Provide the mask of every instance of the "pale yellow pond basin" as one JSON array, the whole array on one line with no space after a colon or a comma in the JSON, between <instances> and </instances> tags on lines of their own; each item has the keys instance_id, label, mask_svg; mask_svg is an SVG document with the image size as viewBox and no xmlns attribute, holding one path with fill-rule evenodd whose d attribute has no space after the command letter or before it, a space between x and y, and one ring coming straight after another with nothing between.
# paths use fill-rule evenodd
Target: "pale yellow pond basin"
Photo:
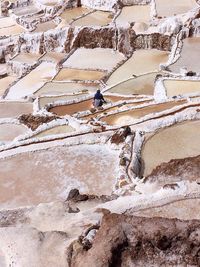
<instances>
[{"instance_id":1,"label":"pale yellow pond basin","mask_svg":"<svg viewBox=\"0 0 200 267\"><path fill-rule=\"evenodd\" d=\"M200 199L194 198L196 199L185 199L171 202L161 206L149 208L141 211L131 213L135 216L154 217L175 218L182 220L200 219Z\"/></svg>"},{"instance_id":2,"label":"pale yellow pond basin","mask_svg":"<svg viewBox=\"0 0 200 267\"><path fill-rule=\"evenodd\" d=\"M114 114L107 117L102 118L101 120L106 122L107 124L112 125L117 125L121 126L131 124L137 119L139 119L147 115L155 113L164 111L165 110L170 109L176 106L180 105L184 103L184 101L181 101L177 102L171 102L153 105L148 106L129 111L122 112L118 114Z\"/></svg>"},{"instance_id":3,"label":"pale yellow pond basin","mask_svg":"<svg viewBox=\"0 0 200 267\"><path fill-rule=\"evenodd\" d=\"M61 18L65 21L63 22L62 23L63 27L64 26L70 23L70 22L78 17L82 16L82 15L86 14L92 10L82 7L76 7L74 8L67 9L61 14Z\"/></svg>"},{"instance_id":4,"label":"pale yellow pond basin","mask_svg":"<svg viewBox=\"0 0 200 267\"><path fill-rule=\"evenodd\" d=\"M122 61L126 58L125 57L122 53L117 52L112 49L95 48L93 49L79 48L63 63L63 67L75 68L82 69L94 69L107 70L111 70L115 67Z\"/></svg>"},{"instance_id":5,"label":"pale yellow pond basin","mask_svg":"<svg viewBox=\"0 0 200 267\"><path fill-rule=\"evenodd\" d=\"M41 56L41 54L29 53L21 53L19 54L13 58L12 57L11 61L15 61L21 63L33 64L37 62Z\"/></svg>"},{"instance_id":6,"label":"pale yellow pond basin","mask_svg":"<svg viewBox=\"0 0 200 267\"><path fill-rule=\"evenodd\" d=\"M62 69L61 69L57 76L54 79L54 81L69 81L90 80L94 81L97 80L101 80L106 74L107 73L103 71L85 70L64 68Z\"/></svg>"},{"instance_id":7,"label":"pale yellow pond basin","mask_svg":"<svg viewBox=\"0 0 200 267\"><path fill-rule=\"evenodd\" d=\"M87 100L77 103L65 105L56 106L50 109L49 108L49 112L51 112L59 116L71 115L78 112L86 111L93 107L92 103L92 99L88 99L90 100Z\"/></svg>"},{"instance_id":8,"label":"pale yellow pond basin","mask_svg":"<svg viewBox=\"0 0 200 267\"><path fill-rule=\"evenodd\" d=\"M9 91L6 97L8 99L19 99L32 94L38 90L40 88L47 82L53 78L56 74L57 73L55 64L50 62L42 62L42 63L28 74L18 81L15 85L11 86Z\"/></svg>"},{"instance_id":9,"label":"pale yellow pond basin","mask_svg":"<svg viewBox=\"0 0 200 267\"><path fill-rule=\"evenodd\" d=\"M22 102L8 101L4 101L0 102L0 118L5 118L18 117L19 115L32 113L33 111L33 104L31 103Z\"/></svg>"},{"instance_id":10,"label":"pale yellow pond basin","mask_svg":"<svg viewBox=\"0 0 200 267\"><path fill-rule=\"evenodd\" d=\"M122 94L127 95L131 94L135 95L153 95L154 93L154 85L155 79L158 74L159 73L150 73L138 77L136 78L132 78L113 87L106 92Z\"/></svg>"},{"instance_id":11,"label":"pale yellow pond basin","mask_svg":"<svg viewBox=\"0 0 200 267\"><path fill-rule=\"evenodd\" d=\"M197 8L198 6L195 0L172 0L174 1L169 4L169 1L167 0L155 0L156 4L156 8L158 15L158 16L167 17L176 15L184 13L194 8Z\"/></svg>"},{"instance_id":12,"label":"pale yellow pond basin","mask_svg":"<svg viewBox=\"0 0 200 267\"><path fill-rule=\"evenodd\" d=\"M40 89L35 93L36 96L43 95L53 95L66 94L70 94L84 92L94 92L99 88L99 84L91 83L85 83L67 82L51 82L47 83Z\"/></svg>"},{"instance_id":13,"label":"pale yellow pond basin","mask_svg":"<svg viewBox=\"0 0 200 267\"><path fill-rule=\"evenodd\" d=\"M56 63L59 63L66 55L66 53L51 52L47 52L41 59L41 60L48 61Z\"/></svg>"},{"instance_id":14,"label":"pale yellow pond basin","mask_svg":"<svg viewBox=\"0 0 200 267\"><path fill-rule=\"evenodd\" d=\"M7 77L0 79L0 97L2 97L7 89L9 88L9 86L17 80L17 77L15 76L7 76Z\"/></svg>"},{"instance_id":15,"label":"pale yellow pond basin","mask_svg":"<svg viewBox=\"0 0 200 267\"><path fill-rule=\"evenodd\" d=\"M56 22L51 21L47 21L47 22L37 24L36 29L35 28L34 32L45 32L52 29L54 29L58 26L54 23Z\"/></svg>"},{"instance_id":16,"label":"pale yellow pond basin","mask_svg":"<svg viewBox=\"0 0 200 267\"><path fill-rule=\"evenodd\" d=\"M25 32L26 30L20 26L16 24L16 25L8 27L2 28L0 28L0 36L11 36L18 35Z\"/></svg>"},{"instance_id":17,"label":"pale yellow pond basin","mask_svg":"<svg viewBox=\"0 0 200 267\"><path fill-rule=\"evenodd\" d=\"M0 124L0 142L6 142L6 143L11 141L18 136L24 134L27 130L26 126L14 124L8 123L3 123L5 124Z\"/></svg>"},{"instance_id":18,"label":"pale yellow pond basin","mask_svg":"<svg viewBox=\"0 0 200 267\"><path fill-rule=\"evenodd\" d=\"M123 7L121 12L119 16L118 16L116 20L116 24L119 26L127 26L132 22L144 22L148 24L148 23L150 19L150 6L148 5L135 5L133 6L127 6Z\"/></svg>"},{"instance_id":19,"label":"pale yellow pond basin","mask_svg":"<svg viewBox=\"0 0 200 267\"><path fill-rule=\"evenodd\" d=\"M112 20L112 13L110 12L100 11L96 11L91 13L79 19L75 20L72 24L72 26L104 26L109 24Z\"/></svg>"},{"instance_id":20,"label":"pale yellow pond basin","mask_svg":"<svg viewBox=\"0 0 200 267\"><path fill-rule=\"evenodd\" d=\"M53 135L63 134L73 132L76 130L74 128L68 125L60 125L62 126L57 126L47 130L43 131L42 132L35 135L33 137L39 138L52 135Z\"/></svg>"},{"instance_id":21,"label":"pale yellow pond basin","mask_svg":"<svg viewBox=\"0 0 200 267\"><path fill-rule=\"evenodd\" d=\"M162 130L148 139L145 143L142 152L142 158L144 165L144 176L149 175L155 167L159 166L161 163L168 162L173 159L182 159L188 157L196 156L200 154L200 121L191 121L175 125Z\"/></svg>"},{"instance_id":22,"label":"pale yellow pond basin","mask_svg":"<svg viewBox=\"0 0 200 267\"><path fill-rule=\"evenodd\" d=\"M183 40L183 47L181 52L181 56L178 60L177 62L170 66L170 70L173 72L179 73L180 69L181 68L186 67L188 71L191 71L200 72L200 63L199 59L200 49L200 37L192 37Z\"/></svg>"},{"instance_id":23,"label":"pale yellow pond basin","mask_svg":"<svg viewBox=\"0 0 200 267\"><path fill-rule=\"evenodd\" d=\"M45 105L56 102L57 101L61 101L74 100L78 100L87 96L89 94L84 94L84 93L82 94L74 94L70 95L56 96L52 96L40 97L38 100L40 108L46 107L45 106Z\"/></svg>"},{"instance_id":24,"label":"pale yellow pond basin","mask_svg":"<svg viewBox=\"0 0 200 267\"><path fill-rule=\"evenodd\" d=\"M168 97L172 97L174 96L187 94L200 93L200 81L196 81L182 80L164 80L164 85L166 89L167 95Z\"/></svg>"},{"instance_id":25,"label":"pale yellow pond basin","mask_svg":"<svg viewBox=\"0 0 200 267\"><path fill-rule=\"evenodd\" d=\"M99 195L106 194L111 194L118 171L119 152L115 150L111 150L107 145L100 145L86 145L55 147L45 150L41 150L33 152L27 152L18 154L8 158L0 159L0 181L1 185L0 190L0 206L9 207L15 207L31 205L36 205L45 202L50 202L58 200L65 200L71 188L78 188L82 193Z\"/></svg>"},{"instance_id":26,"label":"pale yellow pond basin","mask_svg":"<svg viewBox=\"0 0 200 267\"><path fill-rule=\"evenodd\" d=\"M168 59L169 52L157 50L156 49L152 49L150 50L138 50L134 52L130 59L129 59L115 71L113 73L110 77L107 82L108 85L113 85L128 79L129 78L130 78L134 75L139 75L147 73L159 71L159 64L161 63L165 63Z\"/></svg>"}]
</instances>

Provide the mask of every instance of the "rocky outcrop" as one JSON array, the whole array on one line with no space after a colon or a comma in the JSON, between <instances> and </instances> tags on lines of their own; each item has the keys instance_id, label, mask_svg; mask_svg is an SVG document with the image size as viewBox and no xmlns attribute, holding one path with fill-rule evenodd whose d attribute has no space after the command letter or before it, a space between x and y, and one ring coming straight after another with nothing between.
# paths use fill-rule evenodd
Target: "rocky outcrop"
<instances>
[{"instance_id":1,"label":"rocky outcrop","mask_svg":"<svg viewBox=\"0 0 200 267\"><path fill-rule=\"evenodd\" d=\"M173 36L163 35L158 33L150 34L143 34L137 35L132 28L117 28L109 26L110 27L83 27L79 28L71 27L66 27L66 28L48 31L44 33L26 33L14 38L7 38L0 42L0 60L6 60L18 52L35 53L43 53L52 51L68 53L74 49L81 47L90 48L111 48L119 51L129 57L135 49L148 49L155 48L168 51L170 50L174 41Z\"/></svg>"},{"instance_id":2,"label":"rocky outcrop","mask_svg":"<svg viewBox=\"0 0 200 267\"><path fill-rule=\"evenodd\" d=\"M200 221L195 220L187 221L183 221L175 219L155 218L146 218L112 214L106 214L103 218L100 228L97 232L92 245L88 250L84 248L84 246L79 239L79 247L71 251L70 264L71 267L84 267L88 266L103 267L117 267L121 266L126 267L142 267L187 266L200 266L200 259L199 254L200 240L199 236L200 226Z\"/></svg>"}]
</instances>

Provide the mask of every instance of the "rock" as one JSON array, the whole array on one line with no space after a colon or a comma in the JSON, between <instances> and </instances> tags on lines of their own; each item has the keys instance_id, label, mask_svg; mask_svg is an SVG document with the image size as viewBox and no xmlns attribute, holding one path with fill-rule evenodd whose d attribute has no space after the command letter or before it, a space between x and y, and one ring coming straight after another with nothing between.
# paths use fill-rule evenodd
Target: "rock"
<instances>
[{"instance_id":1,"label":"rock","mask_svg":"<svg viewBox=\"0 0 200 267\"><path fill-rule=\"evenodd\" d=\"M196 72L190 71L189 70L186 74L186 76L190 76L193 77L191 76L196 76Z\"/></svg>"},{"instance_id":2,"label":"rock","mask_svg":"<svg viewBox=\"0 0 200 267\"><path fill-rule=\"evenodd\" d=\"M71 201L76 202L85 201L89 199L88 195L84 194L82 195L80 194L78 189L72 189L69 193L67 198L66 201Z\"/></svg>"},{"instance_id":3,"label":"rock","mask_svg":"<svg viewBox=\"0 0 200 267\"><path fill-rule=\"evenodd\" d=\"M172 183L174 184L167 184L163 186L163 189L170 189L175 190L176 188L180 188L179 187L177 183Z\"/></svg>"},{"instance_id":4,"label":"rock","mask_svg":"<svg viewBox=\"0 0 200 267\"><path fill-rule=\"evenodd\" d=\"M79 194L79 190L77 189L74 189L70 190L70 191L66 200L68 200L66 201L72 200L78 196Z\"/></svg>"},{"instance_id":5,"label":"rock","mask_svg":"<svg viewBox=\"0 0 200 267\"><path fill-rule=\"evenodd\" d=\"M126 137L131 134L131 128L128 126L126 126L119 129L119 130L115 132L115 133L111 138L111 143L119 144L125 141Z\"/></svg>"},{"instance_id":6,"label":"rock","mask_svg":"<svg viewBox=\"0 0 200 267\"><path fill-rule=\"evenodd\" d=\"M124 157L120 159L120 165L122 166L126 166L126 158Z\"/></svg>"}]
</instances>

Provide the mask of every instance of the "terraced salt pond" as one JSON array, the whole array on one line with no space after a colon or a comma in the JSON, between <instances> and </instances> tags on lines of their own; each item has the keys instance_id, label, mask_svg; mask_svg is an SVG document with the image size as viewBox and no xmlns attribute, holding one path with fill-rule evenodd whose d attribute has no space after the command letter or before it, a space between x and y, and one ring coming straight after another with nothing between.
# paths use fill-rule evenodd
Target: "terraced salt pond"
<instances>
[{"instance_id":1,"label":"terraced salt pond","mask_svg":"<svg viewBox=\"0 0 200 267\"><path fill-rule=\"evenodd\" d=\"M174 201L171 203L166 204L161 206L145 209L141 210L143 211L133 212L134 217L135 216L154 217L174 218L177 218L183 220L200 219L199 209L200 201L199 199L195 199L195 206L194 203L194 199L184 199L182 200Z\"/></svg>"},{"instance_id":2,"label":"terraced salt pond","mask_svg":"<svg viewBox=\"0 0 200 267\"><path fill-rule=\"evenodd\" d=\"M9 88L9 86L17 80L17 77L15 76L7 76L7 77L0 79L0 97L2 97L7 89Z\"/></svg>"},{"instance_id":3,"label":"terraced salt pond","mask_svg":"<svg viewBox=\"0 0 200 267\"><path fill-rule=\"evenodd\" d=\"M66 114L71 115L75 113L83 111L88 110L93 107L92 103L92 99L91 99L89 100L88 100L77 103L66 105L62 105L54 107L49 109L49 112L51 112L59 116L65 116Z\"/></svg>"},{"instance_id":4,"label":"terraced salt pond","mask_svg":"<svg viewBox=\"0 0 200 267\"><path fill-rule=\"evenodd\" d=\"M9 142L11 141L18 136L24 134L27 130L26 126L14 124L8 123L3 123L5 124L0 124L0 142Z\"/></svg>"},{"instance_id":5,"label":"terraced salt pond","mask_svg":"<svg viewBox=\"0 0 200 267\"><path fill-rule=\"evenodd\" d=\"M157 13L158 13L158 16L164 17L168 17L187 12L194 8L197 8L198 6L195 0L174 0L173 3L174 4L169 4L168 0L155 0Z\"/></svg>"},{"instance_id":6,"label":"terraced salt pond","mask_svg":"<svg viewBox=\"0 0 200 267\"><path fill-rule=\"evenodd\" d=\"M164 162L168 162L172 159L180 159L188 157L196 156L200 154L200 137L199 133L200 129L200 121L191 121L179 124L162 130L157 133L148 139L146 141L143 148L142 153L142 158L144 165L144 177L150 174L154 168Z\"/></svg>"},{"instance_id":7,"label":"terraced salt pond","mask_svg":"<svg viewBox=\"0 0 200 267\"><path fill-rule=\"evenodd\" d=\"M107 70L111 70L121 62L125 59L124 55L111 49L107 49L97 48L91 49L79 48L63 63L63 67L67 68L89 69Z\"/></svg>"},{"instance_id":8,"label":"terraced salt pond","mask_svg":"<svg viewBox=\"0 0 200 267\"><path fill-rule=\"evenodd\" d=\"M154 93L154 84L156 76L160 73L150 73L138 77L136 78L132 78L117 85L108 90L107 92L111 93L115 93L127 95L131 94L136 95L134 94L149 95L153 95Z\"/></svg>"},{"instance_id":9,"label":"terraced salt pond","mask_svg":"<svg viewBox=\"0 0 200 267\"><path fill-rule=\"evenodd\" d=\"M52 63L48 62L42 62L41 64L24 77L17 82L16 84L11 87L6 97L6 99L19 99L32 94L38 90L40 88L47 82L53 78L56 74L56 65Z\"/></svg>"},{"instance_id":10,"label":"terraced salt pond","mask_svg":"<svg viewBox=\"0 0 200 267\"><path fill-rule=\"evenodd\" d=\"M130 78L134 75L139 75L152 72L156 72L159 71L159 64L162 63L166 62L168 59L168 52L158 50L154 49L150 49L152 50L136 50L133 54L131 58L129 59L115 71L114 72L109 78L107 82L108 85L111 85L119 83L126 80Z\"/></svg>"},{"instance_id":11,"label":"terraced salt pond","mask_svg":"<svg viewBox=\"0 0 200 267\"><path fill-rule=\"evenodd\" d=\"M60 125L62 126L57 126L47 130L43 131L42 132L37 134L32 137L37 138L53 135L55 135L67 133L74 132L75 130L74 128L68 125Z\"/></svg>"},{"instance_id":12,"label":"terraced salt pond","mask_svg":"<svg viewBox=\"0 0 200 267\"><path fill-rule=\"evenodd\" d=\"M62 26L64 26L68 24L74 20L75 19L79 17L92 11L92 10L82 7L76 7L74 8L66 9L61 15L62 20L63 18Z\"/></svg>"},{"instance_id":13,"label":"terraced salt pond","mask_svg":"<svg viewBox=\"0 0 200 267\"><path fill-rule=\"evenodd\" d=\"M40 97L38 101L39 101L39 105L41 109L42 108L46 105L50 103L53 103L57 101L75 100L79 100L79 99L83 98L89 94L76 94L72 95L74 94L70 95L56 96L52 96Z\"/></svg>"},{"instance_id":14,"label":"terraced salt pond","mask_svg":"<svg viewBox=\"0 0 200 267\"><path fill-rule=\"evenodd\" d=\"M150 20L150 6L148 5L136 5L134 6L127 6L123 7L121 12L119 16L117 17L116 21L116 25L119 26L127 26L132 22L144 22L148 24L148 23Z\"/></svg>"},{"instance_id":15,"label":"terraced salt pond","mask_svg":"<svg viewBox=\"0 0 200 267\"><path fill-rule=\"evenodd\" d=\"M57 76L54 79L54 81L77 81L92 80L90 81L101 80L106 74L106 72L102 71L87 70L73 69L68 68L64 68L62 69L61 69Z\"/></svg>"},{"instance_id":16,"label":"terraced salt pond","mask_svg":"<svg viewBox=\"0 0 200 267\"><path fill-rule=\"evenodd\" d=\"M41 59L41 60L48 61L55 63L59 63L66 55L65 53L51 52L47 52Z\"/></svg>"},{"instance_id":17,"label":"terraced salt pond","mask_svg":"<svg viewBox=\"0 0 200 267\"><path fill-rule=\"evenodd\" d=\"M9 101L0 101L0 118L8 118L17 117L22 114L26 114L34 112L33 111L33 107L32 103Z\"/></svg>"},{"instance_id":18,"label":"terraced salt pond","mask_svg":"<svg viewBox=\"0 0 200 267\"><path fill-rule=\"evenodd\" d=\"M54 21L48 21L46 22L37 24L36 29L35 28L34 32L45 32L49 30L54 29L58 26L57 25Z\"/></svg>"},{"instance_id":19,"label":"terraced salt pond","mask_svg":"<svg viewBox=\"0 0 200 267\"><path fill-rule=\"evenodd\" d=\"M112 14L111 12L99 11L94 11L94 12L87 14L89 15L83 16L84 17L78 19L73 22L72 21L72 26L104 26L109 24L112 20Z\"/></svg>"},{"instance_id":20,"label":"terraced salt pond","mask_svg":"<svg viewBox=\"0 0 200 267\"><path fill-rule=\"evenodd\" d=\"M4 36L15 35L25 32L25 29L18 25L15 21L15 20L10 17L6 17L4 18L0 18L0 36Z\"/></svg>"},{"instance_id":21,"label":"terraced salt pond","mask_svg":"<svg viewBox=\"0 0 200 267\"><path fill-rule=\"evenodd\" d=\"M198 58L200 51L200 37L192 37L183 40L183 47L181 51L181 55L177 62L170 66L170 69L172 72L179 73L180 69L181 68L186 67L188 71L200 72L200 63L198 59Z\"/></svg>"},{"instance_id":22,"label":"terraced salt pond","mask_svg":"<svg viewBox=\"0 0 200 267\"><path fill-rule=\"evenodd\" d=\"M85 83L67 82L50 82L48 83L47 83L40 89L35 93L36 96L43 95L53 95L66 94L66 93L70 94L82 92L95 92L99 87L99 85L94 83Z\"/></svg>"},{"instance_id":23,"label":"terraced salt pond","mask_svg":"<svg viewBox=\"0 0 200 267\"><path fill-rule=\"evenodd\" d=\"M19 54L10 60L12 61L10 62L15 61L21 63L33 64L37 62L41 56L41 54L27 53L21 53Z\"/></svg>"},{"instance_id":24,"label":"terraced salt pond","mask_svg":"<svg viewBox=\"0 0 200 267\"><path fill-rule=\"evenodd\" d=\"M28 152L19 154L6 158L0 160L0 180L1 184L0 191L0 200L1 206L12 207L31 205L58 200L65 200L70 189L73 188L78 188L82 193L97 194L110 194L117 174L117 166L119 158L119 152L115 150L111 150L108 146L100 144L102 145L81 145L69 147L66 146L50 148L47 150L41 150L33 152Z\"/></svg>"},{"instance_id":25,"label":"terraced salt pond","mask_svg":"<svg viewBox=\"0 0 200 267\"><path fill-rule=\"evenodd\" d=\"M116 114L110 115L101 119L103 121L110 125L117 125L121 126L128 125L134 123L135 120L143 117L149 114L160 112L174 107L180 105L184 103L184 101L181 101L177 102L171 102L154 105L151 105L144 107L128 111L126 111Z\"/></svg>"},{"instance_id":26,"label":"terraced salt pond","mask_svg":"<svg viewBox=\"0 0 200 267\"><path fill-rule=\"evenodd\" d=\"M164 85L166 89L167 95L168 97L172 97L177 95L192 94L197 93L195 94L200 93L200 81L184 80L164 80Z\"/></svg>"}]
</instances>

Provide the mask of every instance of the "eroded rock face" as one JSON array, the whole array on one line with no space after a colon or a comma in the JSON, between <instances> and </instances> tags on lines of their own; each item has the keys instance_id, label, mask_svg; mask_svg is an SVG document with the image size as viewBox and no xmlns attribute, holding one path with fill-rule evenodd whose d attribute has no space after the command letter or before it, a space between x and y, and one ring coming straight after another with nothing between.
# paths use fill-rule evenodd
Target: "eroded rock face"
<instances>
[{"instance_id":1,"label":"eroded rock face","mask_svg":"<svg viewBox=\"0 0 200 267\"><path fill-rule=\"evenodd\" d=\"M200 221L182 221L175 219L153 218L144 218L113 214L108 214L103 217L101 226L94 239L92 247L88 250L84 250L83 246L72 253L71 262L70 266L75 267L84 267L88 266L103 267L116 267L120 266L127 267L143 267L180 266L200 266Z\"/></svg>"}]
</instances>

